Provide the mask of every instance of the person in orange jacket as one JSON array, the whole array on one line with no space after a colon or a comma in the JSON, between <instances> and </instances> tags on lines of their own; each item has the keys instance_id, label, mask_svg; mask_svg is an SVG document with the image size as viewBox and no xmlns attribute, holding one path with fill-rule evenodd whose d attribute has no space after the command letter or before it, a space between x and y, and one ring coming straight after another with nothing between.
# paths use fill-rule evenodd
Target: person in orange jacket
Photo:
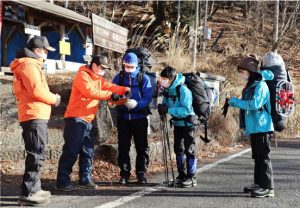
<instances>
[{"instance_id":1,"label":"person in orange jacket","mask_svg":"<svg viewBox=\"0 0 300 208\"><path fill-rule=\"evenodd\" d=\"M74 79L70 99L65 115L65 120L64 137L65 143L63 147L63 152L60 158L58 168L56 189L63 191L70 191L74 190L74 186L70 183L70 175L72 171L72 168L79 154L79 184L81 188L90 189L94 189L98 187L92 182L92 162L94 154L94 140L92 130L92 122L98 109L99 100L108 100L112 98L125 95L130 94L130 88L119 86L107 81L102 77L105 73L105 69L109 68L107 64L107 58L102 56L93 56L90 66L82 66Z\"/></svg>"},{"instance_id":2,"label":"person in orange jacket","mask_svg":"<svg viewBox=\"0 0 300 208\"><path fill-rule=\"evenodd\" d=\"M47 137L48 122L51 112L51 105L58 106L61 99L59 95L50 92L47 82L42 70L43 63L47 58L48 51L55 51L55 49L50 46L46 37L36 36L29 40L26 48L16 54L16 58L10 65L11 70L14 74L13 88L18 104L18 119L23 130L22 135L25 145L26 154L25 169L21 189L21 195L18 203L21 205L41 205L49 203L51 195L50 191L45 191L41 189L41 183L40 179L41 169L46 156L45 148Z\"/></svg>"}]
</instances>

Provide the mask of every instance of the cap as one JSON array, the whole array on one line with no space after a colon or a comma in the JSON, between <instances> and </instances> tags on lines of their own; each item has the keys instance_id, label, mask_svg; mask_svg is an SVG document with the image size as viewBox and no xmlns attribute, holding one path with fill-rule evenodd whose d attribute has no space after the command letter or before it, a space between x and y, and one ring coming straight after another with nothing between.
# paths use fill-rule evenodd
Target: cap
<instances>
[{"instance_id":1,"label":"cap","mask_svg":"<svg viewBox=\"0 0 300 208\"><path fill-rule=\"evenodd\" d=\"M48 50L49 51L56 51L56 49L50 46L48 41L46 37L44 36L35 36L29 40L27 44L27 48L31 49L36 48L44 48Z\"/></svg>"},{"instance_id":2,"label":"cap","mask_svg":"<svg viewBox=\"0 0 300 208\"><path fill-rule=\"evenodd\" d=\"M111 68L108 63L108 58L106 56L96 55L94 56L92 56L91 65L94 63L98 66L100 65L105 69L111 69Z\"/></svg>"},{"instance_id":3,"label":"cap","mask_svg":"<svg viewBox=\"0 0 300 208\"><path fill-rule=\"evenodd\" d=\"M138 58L136 54L131 52L126 54L125 54L123 58L123 64L126 64L131 65L138 66Z\"/></svg>"},{"instance_id":4,"label":"cap","mask_svg":"<svg viewBox=\"0 0 300 208\"><path fill-rule=\"evenodd\" d=\"M256 60L258 59L252 56L248 56L244 58L240 61L240 62L237 67L238 70L241 69L256 73L257 72L259 71L259 60Z\"/></svg>"}]
</instances>

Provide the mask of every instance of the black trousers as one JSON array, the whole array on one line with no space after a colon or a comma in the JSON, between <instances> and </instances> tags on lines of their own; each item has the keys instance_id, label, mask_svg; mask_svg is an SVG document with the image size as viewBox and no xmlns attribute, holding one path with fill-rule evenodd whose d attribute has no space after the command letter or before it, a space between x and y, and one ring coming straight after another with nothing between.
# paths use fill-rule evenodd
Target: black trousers
<instances>
[{"instance_id":1,"label":"black trousers","mask_svg":"<svg viewBox=\"0 0 300 208\"><path fill-rule=\"evenodd\" d=\"M118 134L118 152L119 150L118 159L118 164L120 168L120 175L126 177L130 176L131 167L129 154L131 143L132 136L133 138L137 154L136 161L136 171L137 175L144 175L147 170L149 163L149 150L147 136L148 122L147 118L138 119L130 120L126 120L118 118L117 124Z\"/></svg>"},{"instance_id":2,"label":"black trousers","mask_svg":"<svg viewBox=\"0 0 300 208\"><path fill-rule=\"evenodd\" d=\"M176 159L178 172L180 177L184 177L186 176L190 177L194 176L195 172L196 164L197 163L195 153L195 140L194 133L195 127L193 126L183 126L185 127L178 126L174 126L174 150L176 155Z\"/></svg>"},{"instance_id":3,"label":"black trousers","mask_svg":"<svg viewBox=\"0 0 300 208\"><path fill-rule=\"evenodd\" d=\"M35 120L29 120L31 121L22 122L21 125L23 130L22 135L25 145L26 154L27 152L25 163L25 170L21 187L21 195L26 196L33 194L41 190L41 183L40 178L41 170L43 166L43 163L46 157L45 146L46 146L47 134L48 125L46 119L45 121Z\"/></svg>"},{"instance_id":4,"label":"black trousers","mask_svg":"<svg viewBox=\"0 0 300 208\"><path fill-rule=\"evenodd\" d=\"M259 185L261 188L270 189L274 189L274 185L273 174L272 165L271 161L269 157L270 149L270 140L273 134L269 133L258 133L256 134L250 134L252 153L252 157L254 160L255 165L254 170L254 183Z\"/></svg>"}]
</instances>

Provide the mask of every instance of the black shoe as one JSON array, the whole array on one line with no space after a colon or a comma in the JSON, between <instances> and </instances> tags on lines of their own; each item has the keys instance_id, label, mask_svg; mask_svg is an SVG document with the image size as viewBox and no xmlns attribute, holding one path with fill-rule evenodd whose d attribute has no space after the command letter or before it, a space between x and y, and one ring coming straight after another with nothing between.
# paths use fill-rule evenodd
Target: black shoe
<instances>
[{"instance_id":1,"label":"black shoe","mask_svg":"<svg viewBox=\"0 0 300 208\"><path fill-rule=\"evenodd\" d=\"M138 183L142 184L146 184L147 183L147 179L145 175L140 175L136 178L138 178Z\"/></svg>"},{"instance_id":2,"label":"black shoe","mask_svg":"<svg viewBox=\"0 0 300 208\"><path fill-rule=\"evenodd\" d=\"M252 185L244 187L244 193L249 193L258 189L259 189L259 185L257 184L252 184Z\"/></svg>"},{"instance_id":3,"label":"black shoe","mask_svg":"<svg viewBox=\"0 0 300 208\"><path fill-rule=\"evenodd\" d=\"M66 192L70 191L74 191L75 189L75 187L74 186L70 184L71 185L64 186L56 185L55 189L59 191L66 191Z\"/></svg>"},{"instance_id":4,"label":"black shoe","mask_svg":"<svg viewBox=\"0 0 300 208\"><path fill-rule=\"evenodd\" d=\"M184 181L180 183L180 186L183 188L193 187L197 186L197 181L196 177L192 177L188 178Z\"/></svg>"},{"instance_id":5,"label":"black shoe","mask_svg":"<svg viewBox=\"0 0 300 208\"><path fill-rule=\"evenodd\" d=\"M79 186L81 189L94 190L98 188L98 186L92 181L89 182L85 184L80 184Z\"/></svg>"},{"instance_id":6,"label":"black shoe","mask_svg":"<svg viewBox=\"0 0 300 208\"><path fill-rule=\"evenodd\" d=\"M266 189L260 188L251 192L251 197L259 198L268 197L275 197L275 195L274 190L270 189Z\"/></svg>"},{"instance_id":7,"label":"black shoe","mask_svg":"<svg viewBox=\"0 0 300 208\"><path fill-rule=\"evenodd\" d=\"M119 183L124 185L128 183L129 179L129 177L123 176L121 176L119 180Z\"/></svg>"},{"instance_id":8,"label":"black shoe","mask_svg":"<svg viewBox=\"0 0 300 208\"><path fill-rule=\"evenodd\" d=\"M180 185L181 183L186 181L187 179L187 177L186 176L178 175L175 180L176 185Z\"/></svg>"}]
</instances>

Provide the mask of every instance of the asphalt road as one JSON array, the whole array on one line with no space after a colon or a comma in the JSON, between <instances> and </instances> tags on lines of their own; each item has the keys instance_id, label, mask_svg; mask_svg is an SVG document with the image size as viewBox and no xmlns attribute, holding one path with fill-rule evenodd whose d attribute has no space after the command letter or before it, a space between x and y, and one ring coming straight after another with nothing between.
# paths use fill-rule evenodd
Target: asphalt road
<instances>
[{"instance_id":1,"label":"asphalt road","mask_svg":"<svg viewBox=\"0 0 300 208\"><path fill-rule=\"evenodd\" d=\"M243 186L253 183L253 162L251 158L251 152L244 149L241 152L223 156L214 161L199 162L198 187L184 189L180 188L166 188L160 183L164 180L164 175L158 175L151 178L151 183L146 186L139 186L133 183L125 187L107 183L100 183L100 189L93 191L80 190L70 193L62 193L53 190L53 185L46 184L46 188L50 189L53 195L51 203L43 207L60 208L60 207L109 208L117 207L122 208L178 208L194 208L198 207L205 208L247 208L300 208L300 140L292 140L290 141L280 142L278 149L272 148L271 157L274 171L275 191L275 198L264 198L260 199L252 198L247 194L243 194ZM16 207L17 193L13 188L10 190L2 190L1 195L1 207Z\"/></svg>"}]
</instances>

